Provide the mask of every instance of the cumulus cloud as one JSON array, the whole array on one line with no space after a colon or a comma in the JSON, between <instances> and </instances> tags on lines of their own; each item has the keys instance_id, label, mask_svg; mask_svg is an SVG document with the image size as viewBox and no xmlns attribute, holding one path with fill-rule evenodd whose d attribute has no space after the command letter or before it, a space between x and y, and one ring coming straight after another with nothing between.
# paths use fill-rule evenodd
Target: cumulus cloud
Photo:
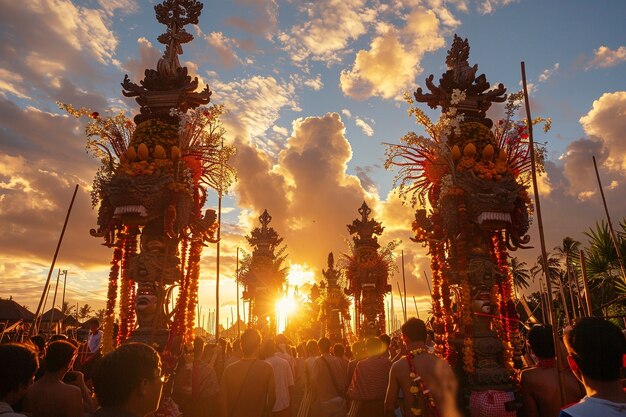
<instances>
[{"instance_id":1,"label":"cumulus cloud","mask_svg":"<svg viewBox=\"0 0 626 417\"><path fill-rule=\"evenodd\" d=\"M321 79L321 74L317 74L316 78L312 78L306 79L303 83L304 85L310 88L315 91L317 91L321 90L324 86L324 85Z\"/></svg>"},{"instance_id":2,"label":"cumulus cloud","mask_svg":"<svg viewBox=\"0 0 626 417\"><path fill-rule=\"evenodd\" d=\"M594 56L586 66L585 69L588 70L592 68L606 68L618 65L622 62L626 61L626 46L620 46L615 50L611 50L608 46L601 45L599 48L594 50Z\"/></svg>"},{"instance_id":3,"label":"cumulus cloud","mask_svg":"<svg viewBox=\"0 0 626 417\"><path fill-rule=\"evenodd\" d=\"M136 0L98 0L98 3L107 14L107 15L111 16L118 12L122 14L131 14L136 12L139 7Z\"/></svg>"},{"instance_id":4,"label":"cumulus cloud","mask_svg":"<svg viewBox=\"0 0 626 417\"><path fill-rule=\"evenodd\" d=\"M540 75L538 79L539 82L545 82L553 76L559 69L560 64L556 62L552 68L545 69Z\"/></svg>"},{"instance_id":5,"label":"cumulus cloud","mask_svg":"<svg viewBox=\"0 0 626 417\"><path fill-rule=\"evenodd\" d=\"M359 127L366 136L370 137L374 135L374 129L366 121L359 117L355 117L355 123L357 127Z\"/></svg>"},{"instance_id":6,"label":"cumulus cloud","mask_svg":"<svg viewBox=\"0 0 626 417\"><path fill-rule=\"evenodd\" d=\"M149 40L144 37L139 37L137 41L139 48L139 53L137 58L130 58L123 63L123 69L128 72L129 78L136 82L144 77L144 73L146 69L155 68L161 56L161 52L156 48L153 45Z\"/></svg>"},{"instance_id":7,"label":"cumulus cloud","mask_svg":"<svg viewBox=\"0 0 626 417\"><path fill-rule=\"evenodd\" d=\"M496 8L506 6L520 0L478 0L476 6L478 11L482 14L490 14L494 12Z\"/></svg>"},{"instance_id":8,"label":"cumulus cloud","mask_svg":"<svg viewBox=\"0 0 626 417\"><path fill-rule=\"evenodd\" d=\"M266 39L271 40L275 33L278 21L278 5L276 0L235 0L235 4L242 6L246 9L236 16L230 17L225 22L230 25L246 32L252 35L265 37ZM244 13L250 13L251 17L245 17ZM251 44L249 49L254 49Z\"/></svg>"},{"instance_id":9,"label":"cumulus cloud","mask_svg":"<svg viewBox=\"0 0 626 417\"><path fill-rule=\"evenodd\" d=\"M390 99L401 99L403 92L414 86L415 78L422 70L420 63L421 59L425 53L436 50L444 46L443 30L440 24L440 20L433 10L416 9L407 16L405 26L400 29L390 25L385 28L385 32L380 34L373 39L368 50L360 50L356 55L355 61L351 68L341 71L340 85L344 95L357 99L364 99L374 96Z\"/></svg>"},{"instance_id":10,"label":"cumulus cloud","mask_svg":"<svg viewBox=\"0 0 626 417\"><path fill-rule=\"evenodd\" d=\"M594 101L591 110L579 120L579 121L587 135L601 139L608 153L607 158L607 162L611 168L624 170L626 167L626 143L623 136L626 131L626 90L603 94L600 98Z\"/></svg>"},{"instance_id":11,"label":"cumulus cloud","mask_svg":"<svg viewBox=\"0 0 626 417\"><path fill-rule=\"evenodd\" d=\"M234 68L237 65L242 63L242 61L236 53L235 49L237 46L235 41L227 37L221 32L213 32L204 36L206 41L210 45L217 55L219 59L217 63L225 68L230 69Z\"/></svg>"},{"instance_id":12,"label":"cumulus cloud","mask_svg":"<svg viewBox=\"0 0 626 417\"><path fill-rule=\"evenodd\" d=\"M367 32L369 24L375 21L377 14L376 9L368 8L365 0L351 0L338 2L331 0L325 0L306 3L302 6L302 14L307 16L306 22L292 26L288 31L280 32L278 37L294 62L301 62L311 57L315 60L320 60L330 63L336 63L348 47L350 42L356 40Z\"/></svg>"}]
</instances>

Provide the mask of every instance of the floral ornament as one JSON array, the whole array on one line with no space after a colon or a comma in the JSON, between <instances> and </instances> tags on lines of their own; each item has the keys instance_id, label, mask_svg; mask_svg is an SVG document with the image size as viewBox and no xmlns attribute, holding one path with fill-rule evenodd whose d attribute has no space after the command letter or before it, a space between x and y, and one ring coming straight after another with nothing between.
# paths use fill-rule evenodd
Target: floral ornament
<instances>
[{"instance_id":1,"label":"floral ornament","mask_svg":"<svg viewBox=\"0 0 626 417\"><path fill-rule=\"evenodd\" d=\"M410 369L410 375L411 383L410 392L413 397L413 401L411 405L411 411L413 416L423 416L423 411L427 408L436 417L440 416L433 396L423 379L418 374L415 368L414 360L415 356L422 354L430 354L427 348L419 348L411 351L405 356Z\"/></svg>"}]
</instances>

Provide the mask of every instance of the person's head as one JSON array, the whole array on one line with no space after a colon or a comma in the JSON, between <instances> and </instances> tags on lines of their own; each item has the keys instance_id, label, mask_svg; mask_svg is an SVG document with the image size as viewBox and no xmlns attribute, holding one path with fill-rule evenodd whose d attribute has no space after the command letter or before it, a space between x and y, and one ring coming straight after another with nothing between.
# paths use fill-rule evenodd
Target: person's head
<instances>
[{"instance_id":1,"label":"person's head","mask_svg":"<svg viewBox=\"0 0 626 417\"><path fill-rule=\"evenodd\" d=\"M270 358L272 355L273 357L277 350L275 339L271 337L267 337L263 342L260 351L260 358L263 359Z\"/></svg>"},{"instance_id":2,"label":"person's head","mask_svg":"<svg viewBox=\"0 0 626 417\"><path fill-rule=\"evenodd\" d=\"M354 342L352 346L352 351L354 355L354 359L359 360L365 357L365 343L361 340L357 340L359 341Z\"/></svg>"},{"instance_id":3,"label":"person's head","mask_svg":"<svg viewBox=\"0 0 626 417\"><path fill-rule=\"evenodd\" d=\"M202 356L202 360L206 362L210 362L214 354L218 348L216 343L207 343L204 347Z\"/></svg>"},{"instance_id":4,"label":"person's head","mask_svg":"<svg viewBox=\"0 0 626 417\"><path fill-rule=\"evenodd\" d=\"M0 345L0 401L12 404L16 403L24 397L27 389L33 381L35 373L39 365L38 360L37 352L33 349L25 345L9 343Z\"/></svg>"},{"instance_id":5,"label":"person's head","mask_svg":"<svg viewBox=\"0 0 626 417\"><path fill-rule=\"evenodd\" d=\"M329 339L325 337L323 337L318 340L318 346L321 353L326 353L326 354L330 353L330 351L331 343Z\"/></svg>"},{"instance_id":6,"label":"person's head","mask_svg":"<svg viewBox=\"0 0 626 417\"><path fill-rule=\"evenodd\" d=\"M402 335L410 342L425 342L427 333L425 324L422 320L412 317L405 322L401 327Z\"/></svg>"},{"instance_id":7,"label":"person's head","mask_svg":"<svg viewBox=\"0 0 626 417\"><path fill-rule=\"evenodd\" d=\"M554 345L552 330L552 326L548 325L534 325L528 333L528 343L533 353L540 359L550 359L556 356Z\"/></svg>"},{"instance_id":8,"label":"person's head","mask_svg":"<svg viewBox=\"0 0 626 417\"><path fill-rule=\"evenodd\" d=\"M283 333L276 335L275 340L276 344L279 345L288 345L290 344L289 340Z\"/></svg>"},{"instance_id":9,"label":"person's head","mask_svg":"<svg viewBox=\"0 0 626 417\"><path fill-rule=\"evenodd\" d=\"M45 358L45 370L47 373L66 372L71 369L77 353L77 348L72 344L66 341L58 340L49 344L47 350Z\"/></svg>"},{"instance_id":10,"label":"person's head","mask_svg":"<svg viewBox=\"0 0 626 417\"><path fill-rule=\"evenodd\" d=\"M201 337L197 337L194 339L193 346L194 358L196 359L200 359L202 355L204 348L204 342L202 338Z\"/></svg>"},{"instance_id":11,"label":"person's head","mask_svg":"<svg viewBox=\"0 0 626 417\"><path fill-rule=\"evenodd\" d=\"M63 334L55 334L50 337L49 342L52 342L60 340L68 340L68 339L67 335Z\"/></svg>"},{"instance_id":12,"label":"person's head","mask_svg":"<svg viewBox=\"0 0 626 417\"><path fill-rule=\"evenodd\" d=\"M340 343L336 343L333 347L333 355L337 357L343 357L345 352L344 346L341 344Z\"/></svg>"},{"instance_id":13,"label":"person's head","mask_svg":"<svg viewBox=\"0 0 626 417\"><path fill-rule=\"evenodd\" d=\"M385 347L384 344L379 337L371 337L366 340L365 344L366 354L369 358L377 355L379 355L385 351Z\"/></svg>"},{"instance_id":14,"label":"person's head","mask_svg":"<svg viewBox=\"0 0 626 417\"><path fill-rule=\"evenodd\" d=\"M599 381L614 381L619 380L623 362L623 357L626 352L626 340L618 327L606 320L599 318L588 317L580 319L570 330L565 332L564 341L569 355L568 360L573 371L578 378Z\"/></svg>"},{"instance_id":15,"label":"person's head","mask_svg":"<svg viewBox=\"0 0 626 417\"><path fill-rule=\"evenodd\" d=\"M241 347L243 355L247 357L251 357L256 355L260 347L261 340L261 336L258 330L254 329L246 329L242 334L240 340Z\"/></svg>"},{"instance_id":16,"label":"person's head","mask_svg":"<svg viewBox=\"0 0 626 417\"><path fill-rule=\"evenodd\" d=\"M30 336L30 340L37 349L39 356L43 357L45 353L46 345L45 338L40 335L36 335L31 337Z\"/></svg>"},{"instance_id":17,"label":"person's head","mask_svg":"<svg viewBox=\"0 0 626 417\"><path fill-rule=\"evenodd\" d=\"M306 343L306 353L307 357L313 357L318 355L319 351L318 342L312 339Z\"/></svg>"},{"instance_id":18,"label":"person's head","mask_svg":"<svg viewBox=\"0 0 626 417\"><path fill-rule=\"evenodd\" d=\"M384 350L390 349L389 348L391 344L391 338L390 336L386 334L383 334L377 337L382 342L384 346L383 345Z\"/></svg>"},{"instance_id":19,"label":"person's head","mask_svg":"<svg viewBox=\"0 0 626 417\"><path fill-rule=\"evenodd\" d=\"M161 375L161 363L159 355L152 347L141 343L129 343L120 346L103 357L96 369L93 376L93 385L99 404L104 407L117 407L130 408L136 413L142 416L154 411L158 408L164 381Z\"/></svg>"},{"instance_id":20,"label":"person's head","mask_svg":"<svg viewBox=\"0 0 626 417\"><path fill-rule=\"evenodd\" d=\"M95 333L96 332L99 330L100 326L99 320L95 318L93 318L88 321L88 326L90 330L91 331Z\"/></svg>"}]
</instances>

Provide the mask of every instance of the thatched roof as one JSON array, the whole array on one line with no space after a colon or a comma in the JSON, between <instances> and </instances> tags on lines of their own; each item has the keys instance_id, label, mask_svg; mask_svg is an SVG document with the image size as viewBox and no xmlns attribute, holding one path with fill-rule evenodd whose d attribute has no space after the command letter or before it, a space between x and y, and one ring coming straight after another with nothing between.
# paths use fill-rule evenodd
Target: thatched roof
<instances>
[{"instance_id":1,"label":"thatched roof","mask_svg":"<svg viewBox=\"0 0 626 417\"><path fill-rule=\"evenodd\" d=\"M0 321L19 321L17 320L32 321L34 318L34 314L24 307L20 305L12 299L0 299Z\"/></svg>"},{"instance_id":2,"label":"thatched roof","mask_svg":"<svg viewBox=\"0 0 626 417\"><path fill-rule=\"evenodd\" d=\"M52 321L54 322L63 321L66 317L66 315L61 312L60 309L56 308L52 308L44 313L43 314L41 318L41 322L48 322Z\"/></svg>"}]
</instances>

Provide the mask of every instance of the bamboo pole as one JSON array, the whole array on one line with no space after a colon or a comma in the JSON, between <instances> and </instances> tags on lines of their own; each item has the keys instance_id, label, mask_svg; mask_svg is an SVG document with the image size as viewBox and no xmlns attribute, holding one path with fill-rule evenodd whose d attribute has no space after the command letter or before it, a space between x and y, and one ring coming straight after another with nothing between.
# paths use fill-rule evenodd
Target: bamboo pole
<instances>
[{"instance_id":1,"label":"bamboo pole","mask_svg":"<svg viewBox=\"0 0 626 417\"><path fill-rule=\"evenodd\" d=\"M595 156L592 156L596 175L602 199L603 204L605 211L608 223L610 233L613 244L615 248L616 253L620 267L622 275L622 279L626 284L626 271L620 249L618 242L616 238L606 201L601 181L598 170L596 161Z\"/></svg>"},{"instance_id":2,"label":"bamboo pole","mask_svg":"<svg viewBox=\"0 0 626 417\"><path fill-rule=\"evenodd\" d=\"M403 302L403 295L399 285L398 281L396 281L400 297L401 304L404 321L406 321L406 307L404 303Z\"/></svg>"},{"instance_id":3,"label":"bamboo pole","mask_svg":"<svg viewBox=\"0 0 626 417\"><path fill-rule=\"evenodd\" d=\"M61 272L60 268L59 267L58 271L56 283L51 312L51 314L49 326L51 332L54 315L54 311L56 300ZM55 334L58 334L58 326L55 326Z\"/></svg>"},{"instance_id":4,"label":"bamboo pole","mask_svg":"<svg viewBox=\"0 0 626 417\"><path fill-rule=\"evenodd\" d=\"M521 65L521 70L528 129L532 179L537 219L537 223L539 231L543 266L543 272L546 279L546 284L547 292L551 299L552 290L550 281L548 275L548 263L541 209L537 180L534 141L533 134L533 127L526 81L525 64L522 60ZM566 399L564 381L564 376L561 369L565 367L565 363L562 357L562 353L559 348L560 342L558 335L557 322L551 301L548 305L548 310L553 332L553 341L556 355L560 397L561 404L565 405Z\"/></svg>"},{"instance_id":5,"label":"bamboo pole","mask_svg":"<svg viewBox=\"0 0 626 417\"><path fill-rule=\"evenodd\" d=\"M237 328L238 338L241 334L240 323L241 322L240 317L240 307L239 286L239 247L237 247L236 262L236 287L237 309Z\"/></svg>"},{"instance_id":6,"label":"bamboo pole","mask_svg":"<svg viewBox=\"0 0 626 417\"><path fill-rule=\"evenodd\" d=\"M593 317L593 312L591 304L586 267L586 259L584 250L580 250L580 257L582 277L583 281L583 285L585 296L585 303L587 311L587 316Z\"/></svg>"},{"instance_id":7,"label":"bamboo pole","mask_svg":"<svg viewBox=\"0 0 626 417\"><path fill-rule=\"evenodd\" d=\"M413 299L416 312L417 318L420 319L419 311L417 305L415 296L413 296Z\"/></svg>"},{"instance_id":8,"label":"bamboo pole","mask_svg":"<svg viewBox=\"0 0 626 417\"><path fill-rule=\"evenodd\" d=\"M64 223L59 239L48 274L42 295L37 309L35 315L34 321L34 325L30 334L37 334L38 330L37 321L41 313L41 309L44 297L50 284L50 280L52 272L54 268L68 222L69 218L75 199L78 189L78 185L76 185L73 194L65 219Z\"/></svg>"},{"instance_id":9,"label":"bamboo pole","mask_svg":"<svg viewBox=\"0 0 626 417\"><path fill-rule=\"evenodd\" d=\"M402 261L402 277L403 281L404 297L404 322L408 321L407 320L407 309L408 311L407 302L407 295L406 284L405 273L404 256L404 252L402 249L401 253Z\"/></svg>"}]
</instances>

